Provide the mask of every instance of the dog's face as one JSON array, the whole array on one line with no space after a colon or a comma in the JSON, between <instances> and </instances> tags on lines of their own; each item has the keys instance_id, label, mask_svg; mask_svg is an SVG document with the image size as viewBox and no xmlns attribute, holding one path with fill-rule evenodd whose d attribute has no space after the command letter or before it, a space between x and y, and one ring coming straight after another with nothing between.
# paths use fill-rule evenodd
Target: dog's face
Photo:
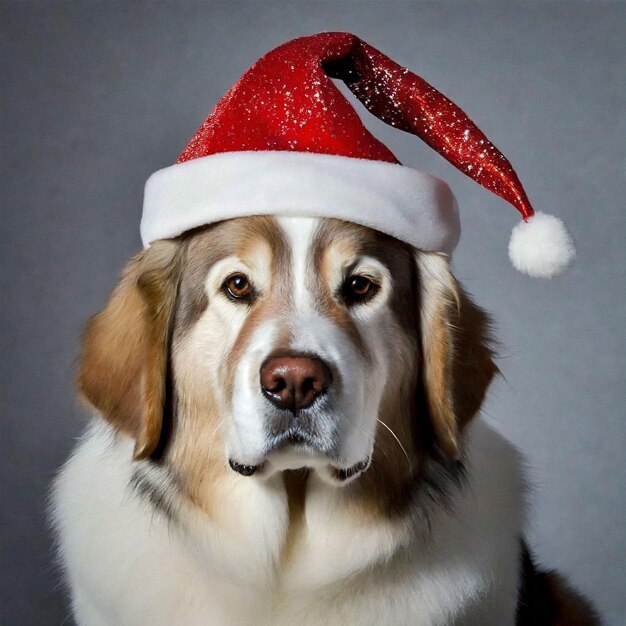
<instances>
[{"instance_id":1,"label":"dog's face","mask_svg":"<svg viewBox=\"0 0 626 626\"><path fill-rule=\"evenodd\" d=\"M449 456L458 455L458 430L477 409L494 370L484 339L484 318L457 288L442 256L419 253L393 238L361 226L330 219L253 217L231 220L194 231L176 240L157 242L134 259L106 308L92 320L86 334L79 383L84 395L111 423L136 438L136 457L145 457L159 447L203 482L202 473L227 470L261 480L285 469L312 468L325 482L342 487L370 474L407 479L417 471L427 440ZM464 324L475 335L454 343L454 331ZM162 430L164 412L171 422L166 442Z\"/></svg>"},{"instance_id":2,"label":"dog's face","mask_svg":"<svg viewBox=\"0 0 626 626\"><path fill-rule=\"evenodd\" d=\"M383 396L400 393L398 383L415 368L417 315L415 300L416 269L412 251L406 246L375 231L339 221L298 218L276 219L261 217L231 220L197 234L188 244L187 261L181 275L179 303L173 333L173 370L179 395L196 406L217 405L226 458L237 472L267 475L278 469L291 469L314 466L326 480L338 483L347 482L370 464Z\"/></svg>"}]
</instances>

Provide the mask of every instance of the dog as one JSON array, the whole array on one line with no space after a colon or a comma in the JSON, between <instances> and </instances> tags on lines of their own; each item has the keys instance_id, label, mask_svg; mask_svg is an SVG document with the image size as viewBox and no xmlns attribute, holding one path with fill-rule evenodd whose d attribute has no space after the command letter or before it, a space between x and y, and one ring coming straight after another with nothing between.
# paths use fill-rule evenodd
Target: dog
<instances>
[{"instance_id":1,"label":"dog","mask_svg":"<svg viewBox=\"0 0 626 626\"><path fill-rule=\"evenodd\" d=\"M593 608L555 573L538 571L523 538L526 487L518 450L477 416L486 391L497 372L488 318L454 279L446 255L423 251L365 226L330 218L254 216L227 220L154 243L131 260L105 308L91 319L84 334L78 376L79 391L94 412L93 421L54 483L51 513L76 623L88 626L153 625L461 625L597 624Z\"/></svg>"}]
</instances>

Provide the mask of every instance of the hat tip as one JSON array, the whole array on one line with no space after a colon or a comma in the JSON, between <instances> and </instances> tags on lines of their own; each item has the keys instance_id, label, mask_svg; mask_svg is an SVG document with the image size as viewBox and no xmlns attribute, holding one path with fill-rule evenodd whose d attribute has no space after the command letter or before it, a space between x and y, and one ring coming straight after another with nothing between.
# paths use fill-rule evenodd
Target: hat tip
<instances>
[{"instance_id":1,"label":"hat tip","mask_svg":"<svg viewBox=\"0 0 626 626\"><path fill-rule=\"evenodd\" d=\"M509 245L509 257L514 267L519 271L533 277L546 278L551 278L564 273L574 259L576 252L573 238L560 219L552 215L536 212L528 221L519 223L513 228Z\"/></svg>"}]
</instances>

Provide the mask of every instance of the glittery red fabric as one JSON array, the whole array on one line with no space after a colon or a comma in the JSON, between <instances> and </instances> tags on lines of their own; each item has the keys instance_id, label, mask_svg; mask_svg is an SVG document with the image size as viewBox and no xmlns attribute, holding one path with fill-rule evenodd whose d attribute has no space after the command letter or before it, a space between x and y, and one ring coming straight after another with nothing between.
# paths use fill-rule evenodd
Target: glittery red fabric
<instances>
[{"instance_id":1,"label":"glittery red fabric","mask_svg":"<svg viewBox=\"0 0 626 626\"><path fill-rule=\"evenodd\" d=\"M331 32L295 39L276 48L257 61L222 98L193 137L176 162L181 162L222 152L257 150L286 150L319 153L397 163L395 156L365 128L353 108L336 87L331 78L341 79L370 112L391 126L418 136L456 167L486 188L514 205L526 220L534 213L523 188L510 163L460 108L425 81L352 34Z\"/></svg>"}]
</instances>

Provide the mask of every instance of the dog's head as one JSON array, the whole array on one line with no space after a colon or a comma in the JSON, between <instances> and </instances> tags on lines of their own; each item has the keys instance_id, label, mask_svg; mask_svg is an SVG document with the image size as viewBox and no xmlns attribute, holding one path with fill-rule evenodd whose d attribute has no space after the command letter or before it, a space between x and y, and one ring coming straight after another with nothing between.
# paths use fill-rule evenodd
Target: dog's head
<instances>
[{"instance_id":1,"label":"dog's head","mask_svg":"<svg viewBox=\"0 0 626 626\"><path fill-rule=\"evenodd\" d=\"M83 395L112 425L134 438L136 459L156 455L176 458L201 483L209 472L233 471L261 479L282 470L308 467L333 486L354 483L403 484L417 473L423 455L432 452L454 460L460 455L460 432L480 405L495 370L486 340L486 319L458 287L443 256L420 252L390 237L362 226L331 219L253 217L230 220L192 231L177 239L158 241L132 259L106 307L89 322L84 338L78 385Z\"/></svg>"}]
</instances>

